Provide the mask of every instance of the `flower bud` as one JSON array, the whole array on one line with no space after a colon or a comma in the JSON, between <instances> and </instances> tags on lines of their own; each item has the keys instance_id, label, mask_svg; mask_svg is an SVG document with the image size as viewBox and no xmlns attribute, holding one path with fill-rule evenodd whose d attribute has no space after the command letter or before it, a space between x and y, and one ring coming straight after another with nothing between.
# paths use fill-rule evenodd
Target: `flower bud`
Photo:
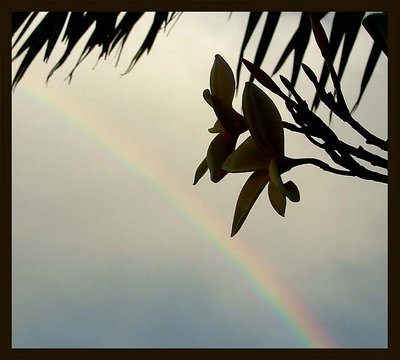
<instances>
[{"instance_id":1,"label":"flower bud","mask_svg":"<svg viewBox=\"0 0 400 360\"><path fill-rule=\"evenodd\" d=\"M211 94L226 102L227 103L231 104L234 96L235 88L235 82L233 73L231 69L227 63L220 55L216 55L211 71L210 78L210 84Z\"/></svg>"}]
</instances>

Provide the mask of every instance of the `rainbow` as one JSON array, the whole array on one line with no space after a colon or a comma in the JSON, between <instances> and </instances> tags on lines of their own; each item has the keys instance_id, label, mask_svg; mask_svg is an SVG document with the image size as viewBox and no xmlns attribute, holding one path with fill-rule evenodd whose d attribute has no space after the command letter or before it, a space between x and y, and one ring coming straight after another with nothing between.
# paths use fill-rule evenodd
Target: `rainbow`
<instances>
[{"instance_id":1,"label":"rainbow","mask_svg":"<svg viewBox=\"0 0 400 360\"><path fill-rule=\"evenodd\" d=\"M277 272L266 263L261 261L243 242L236 238L230 238L226 228L217 223L214 218L195 195L195 187L191 193L184 193L176 181L171 180L172 175L168 169L156 159L150 157L139 143L123 139L107 129L101 127L92 120L93 114L88 116L81 112L82 108L77 108L71 104L67 104L65 99L56 98L55 94L25 82L19 85L16 91L20 91L37 103L58 114L62 120L97 144L122 166L139 177L149 186L156 191L170 203L186 220L189 224L204 233L210 246L221 254L224 259L237 269L262 301L275 311L279 317L299 342L299 348L333 348L338 347L335 341L318 322L304 304L300 303L289 291L278 278ZM193 180L187 179L188 183Z\"/></svg>"}]
</instances>

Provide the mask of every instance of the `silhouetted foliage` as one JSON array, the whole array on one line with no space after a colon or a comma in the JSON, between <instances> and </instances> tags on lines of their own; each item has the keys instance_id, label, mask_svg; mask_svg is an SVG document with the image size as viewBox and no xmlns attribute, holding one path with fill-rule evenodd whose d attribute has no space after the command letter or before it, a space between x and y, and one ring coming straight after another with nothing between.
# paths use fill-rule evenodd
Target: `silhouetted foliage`
<instances>
[{"instance_id":1,"label":"silhouetted foliage","mask_svg":"<svg viewBox=\"0 0 400 360\"><path fill-rule=\"evenodd\" d=\"M26 71L41 49L46 45L46 53L44 61L48 61L54 47L60 37L62 29L66 25L62 40L67 43L67 47L63 55L49 73L47 81L56 70L63 65L78 42L91 27L95 25L91 35L81 54L77 63L68 76L70 81L75 70L79 65L92 51L97 46L101 47L99 58L106 58L115 48L119 43L120 47L117 64L127 39L136 23L146 13L142 12L61 12L56 13L48 13L34 29L32 33L19 48L14 58L18 58L27 50L13 80L14 88L22 78ZM336 57L340 43L344 41L338 74L341 79L353 47L365 13L361 12L342 13L338 12L334 14L333 24L330 39L332 57ZM293 67L290 82L295 86L304 56L311 34L311 28L307 13L302 13L298 26L276 65L272 75L276 74L287 60L291 53L294 52ZM151 26L143 43L133 58L125 74L131 70L143 54L150 51L160 30L167 27L172 20L183 14L175 12L156 12ZM269 12L266 17L262 33L258 44L253 63L260 67L267 53L281 16L281 12ZM241 48L236 73L237 87L239 83L242 64L241 59L256 27L262 18L263 12L250 12ZM13 35L24 25L19 36L14 42L13 46L19 44L23 34L32 27L32 23L38 13L34 12L14 12L12 20ZM382 47L374 45L371 50L361 83L360 92L355 108L358 105L377 63ZM328 70L325 64L319 79L320 84L324 86L328 78ZM312 106L315 111L319 104L319 98L316 93ZM321 12L316 15L320 20L329 13ZM120 13L123 17L117 26L116 20ZM249 81L253 81L252 74Z\"/></svg>"}]
</instances>

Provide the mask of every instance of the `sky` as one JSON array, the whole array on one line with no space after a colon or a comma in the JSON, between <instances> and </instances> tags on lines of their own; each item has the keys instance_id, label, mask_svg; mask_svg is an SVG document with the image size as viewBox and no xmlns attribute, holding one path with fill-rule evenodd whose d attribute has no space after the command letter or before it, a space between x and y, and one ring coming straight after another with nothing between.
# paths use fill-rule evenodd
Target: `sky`
<instances>
[{"instance_id":1,"label":"sky","mask_svg":"<svg viewBox=\"0 0 400 360\"><path fill-rule=\"evenodd\" d=\"M214 136L206 130L215 122L215 116L202 97L203 90L209 87L209 73L216 54L220 54L235 71L246 22L247 13L215 13L184 13L169 34L160 33L150 53L142 57L130 73L122 76L151 23L152 14L147 14L131 36L117 68L113 57L97 63L97 53L90 56L78 67L70 84L64 80L75 63L78 53L46 83L46 76L63 52L60 46L47 65L37 58L13 93L12 106L12 310L12 340L14 348L218 348L224 347L287 348L387 348L387 185L328 173L310 165L295 168L283 175L284 181L293 180L300 188L301 202L288 204L285 218L280 217L270 205L265 190L260 196L239 233L231 239L230 230L237 196L249 174L231 174L218 184L211 183L207 174L193 187L193 175ZM387 139L387 59L382 56L355 116L368 130ZM362 29L342 83L344 94L350 105L356 101L361 77L371 45L369 35ZM298 13L286 13L281 19L262 68L270 74L299 20ZM284 131L287 156L327 158L299 135ZM303 61L319 74L322 62L313 38ZM330 126L345 140L358 145L363 143L335 116ZM305 76L300 74L298 90L309 102L312 98L312 89ZM244 56L252 61L262 29L260 23ZM249 73L243 68L238 96L234 100L234 107L241 112L241 94ZM269 93L286 121L293 121L281 101ZM291 64L286 64L280 73L290 78ZM327 121L328 112L321 107L320 115ZM331 15L322 24L329 29Z\"/></svg>"}]
</instances>

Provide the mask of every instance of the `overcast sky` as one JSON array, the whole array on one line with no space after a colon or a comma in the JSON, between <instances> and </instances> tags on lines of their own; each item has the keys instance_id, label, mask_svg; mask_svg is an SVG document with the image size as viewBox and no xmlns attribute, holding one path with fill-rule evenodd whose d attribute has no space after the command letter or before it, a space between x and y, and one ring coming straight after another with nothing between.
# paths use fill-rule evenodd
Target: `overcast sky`
<instances>
[{"instance_id":1,"label":"overcast sky","mask_svg":"<svg viewBox=\"0 0 400 360\"><path fill-rule=\"evenodd\" d=\"M196 186L192 186L194 173L213 137L207 130L215 122L215 116L202 97L203 90L209 87L209 73L216 54L221 54L235 71L247 17L247 13L234 13L228 22L228 13L185 13L168 35L160 33L151 52L142 58L130 73L120 78L151 23L152 15L148 15L135 30L116 69L112 58L99 62L95 68L97 52L78 67L70 85L65 80L77 56L55 73L46 87L46 76L61 54L62 47L46 65L39 59L33 64L13 94L13 259L13 347L63 348L68 347L251 347L274 348L331 347L387 347L387 185L330 174L309 165L296 168L284 175L284 180L294 180L301 192L301 202L288 204L284 219L272 209L264 190L242 228L233 239L229 235L237 196L249 174L232 174L216 185L206 175ZM382 57L355 117L367 128L383 138L387 138L387 58ZM343 82L344 93L351 106L356 101L361 77L372 42L362 28ZM270 74L299 20L298 14L286 14L281 19L263 67ZM300 136L285 131L287 156L326 158ZM318 74L322 64L319 53L312 38L304 61ZM358 145L362 143L335 117L331 126L340 136ZM259 26L244 56L253 61L262 26ZM313 94L304 75L299 76L299 92L310 100ZM243 68L239 95L233 104L241 112L241 93L249 72ZM285 121L293 121L284 105L272 95ZM291 64L287 64L280 73L290 78ZM327 120L327 111L320 112Z\"/></svg>"}]
</instances>

